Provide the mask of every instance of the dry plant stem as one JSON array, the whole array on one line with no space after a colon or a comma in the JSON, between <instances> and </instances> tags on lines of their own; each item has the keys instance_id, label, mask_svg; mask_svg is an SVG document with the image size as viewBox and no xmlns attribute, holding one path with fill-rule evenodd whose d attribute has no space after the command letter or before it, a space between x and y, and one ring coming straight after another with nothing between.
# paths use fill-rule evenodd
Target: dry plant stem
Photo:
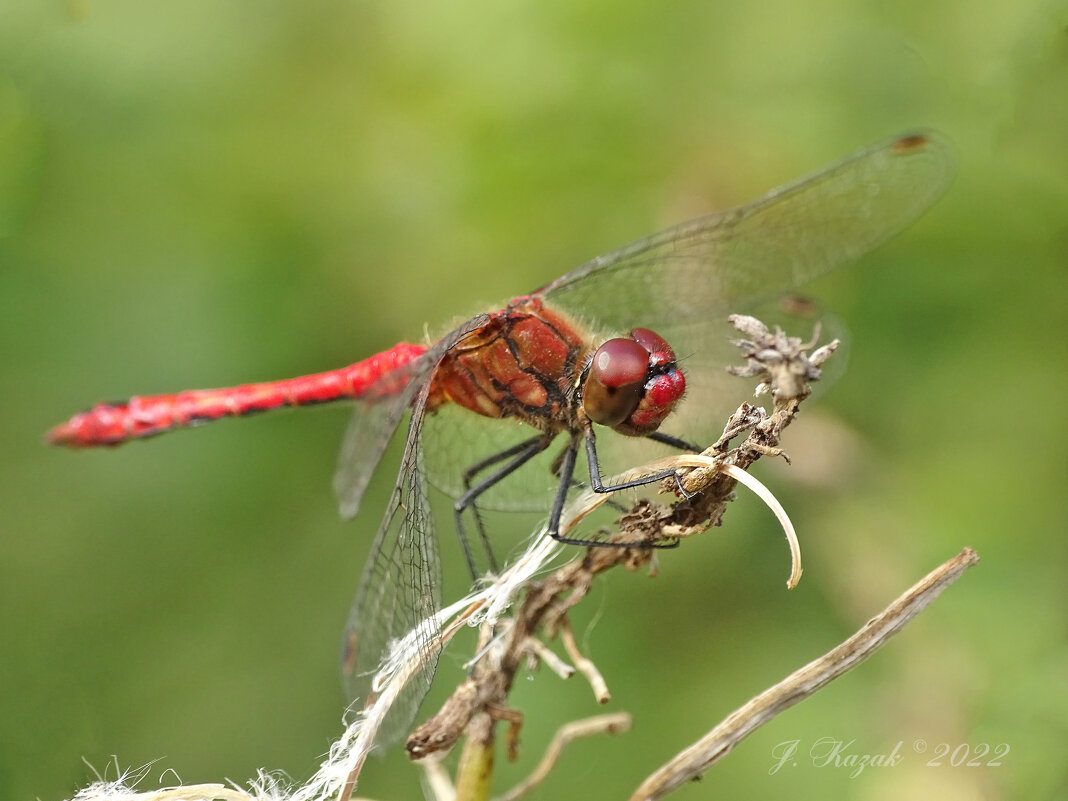
<instances>
[{"instance_id":1,"label":"dry plant stem","mask_svg":"<svg viewBox=\"0 0 1068 801\"><path fill-rule=\"evenodd\" d=\"M408 740L407 749L411 758L421 758L434 752L452 747L462 734L477 711L495 707L504 707L516 673L531 652L526 642L536 628L543 627L552 634L557 631L567 610L584 597L596 575L619 564L626 564L635 568L649 561L652 552L648 549L593 548L581 559L566 565L545 580L532 584L522 605L496 644L475 667L471 675L461 684L436 715L417 729Z\"/></svg>"},{"instance_id":2,"label":"dry plant stem","mask_svg":"<svg viewBox=\"0 0 1068 801\"><path fill-rule=\"evenodd\" d=\"M937 568L903 594L850 638L823 656L806 665L739 708L700 740L679 754L649 777L631 797L631 801L654 801L695 778L728 753L741 740L783 711L816 692L831 681L861 663L935 599L943 590L979 561L978 554L966 547L960 554Z\"/></svg>"},{"instance_id":3,"label":"dry plant stem","mask_svg":"<svg viewBox=\"0 0 1068 801\"><path fill-rule=\"evenodd\" d=\"M576 668L572 665L567 664L542 642L536 638L528 638L527 646L535 660L554 672L562 679L570 678L575 672Z\"/></svg>"},{"instance_id":4,"label":"dry plant stem","mask_svg":"<svg viewBox=\"0 0 1068 801\"><path fill-rule=\"evenodd\" d=\"M494 756L494 721L487 712L479 712L472 719L467 732L468 736L462 752L457 774L455 801L485 801L489 799L492 781Z\"/></svg>"},{"instance_id":5,"label":"dry plant stem","mask_svg":"<svg viewBox=\"0 0 1068 801\"><path fill-rule=\"evenodd\" d=\"M593 662L581 653L575 641L574 636L569 620L565 617L561 620L560 633L561 639L575 667L588 681L596 699L599 704L606 704L612 699L605 680Z\"/></svg>"}]
</instances>

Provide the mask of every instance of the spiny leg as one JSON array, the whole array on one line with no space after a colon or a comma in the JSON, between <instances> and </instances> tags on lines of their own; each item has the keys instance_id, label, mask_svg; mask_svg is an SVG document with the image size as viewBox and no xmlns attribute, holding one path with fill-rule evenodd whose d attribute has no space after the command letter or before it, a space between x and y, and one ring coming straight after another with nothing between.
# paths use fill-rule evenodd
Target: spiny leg
<instances>
[{"instance_id":1,"label":"spiny leg","mask_svg":"<svg viewBox=\"0 0 1068 801\"><path fill-rule=\"evenodd\" d=\"M560 474L561 478L549 524L549 535L563 543L589 546L678 548L678 542L660 544L612 542L566 537L559 533L559 524L568 489L572 483L578 444L577 437L573 436L561 462ZM671 477L678 478L674 469L662 470L633 480L613 485L604 485L600 472L596 449L596 439L592 427L587 424L585 432L585 442L591 489L598 493L609 493L646 485ZM663 435L658 437L650 437L660 442L687 450L697 450L687 443L669 435Z\"/></svg>"},{"instance_id":2,"label":"spiny leg","mask_svg":"<svg viewBox=\"0 0 1068 801\"><path fill-rule=\"evenodd\" d=\"M657 431L646 435L646 438L659 443L667 445L681 451L687 451L697 453L701 452L703 449L684 440L662 432Z\"/></svg>"},{"instance_id":3,"label":"spiny leg","mask_svg":"<svg viewBox=\"0 0 1068 801\"><path fill-rule=\"evenodd\" d=\"M463 475L465 491L454 503L454 516L455 524L467 562L473 578L478 579L479 573L466 534L462 518L465 511L471 507L479 535L491 570L495 572L499 570L475 501L481 495L548 447L553 439L552 435L540 434L484 459L468 468ZM478 473L508 459L504 465L472 486L471 481Z\"/></svg>"}]
</instances>

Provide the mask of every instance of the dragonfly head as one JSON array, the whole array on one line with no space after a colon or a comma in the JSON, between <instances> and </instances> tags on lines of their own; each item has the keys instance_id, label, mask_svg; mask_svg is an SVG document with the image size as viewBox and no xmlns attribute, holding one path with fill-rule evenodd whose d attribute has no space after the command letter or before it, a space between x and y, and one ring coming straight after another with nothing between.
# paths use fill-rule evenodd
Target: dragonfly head
<instances>
[{"instance_id":1,"label":"dragonfly head","mask_svg":"<svg viewBox=\"0 0 1068 801\"><path fill-rule=\"evenodd\" d=\"M632 330L629 338L617 338L606 341L595 352L590 361L582 395L583 410L592 421L612 428L618 432L630 436L644 436L656 430L681 398L685 390L685 378L677 366L675 353L662 337L649 329L638 328Z\"/></svg>"}]
</instances>

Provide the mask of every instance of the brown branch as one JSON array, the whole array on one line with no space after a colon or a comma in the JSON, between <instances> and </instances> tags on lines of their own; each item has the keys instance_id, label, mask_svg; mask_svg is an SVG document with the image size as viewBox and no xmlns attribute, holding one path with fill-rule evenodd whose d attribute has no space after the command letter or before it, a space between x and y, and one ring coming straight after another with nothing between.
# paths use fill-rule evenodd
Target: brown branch
<instances>
[{"instance_id":1,"label":"brown branch","mask_svg":"<svg viewBox=\"0 0 1068 801\"><path fill-rule=\"evenodd\" d=\"M651 801L659 799L698 776L723 757L744 738L785 710L816 692L831 681L861 663L918 614L946 588L980 560L971 548L965 548L960 554L937 568L899 597L877 616L866 623L857 633L823 656L811 662L740 707L702 738L683 751L646 779L631 797L631 801Z\"/></svg>"}]
</instances>

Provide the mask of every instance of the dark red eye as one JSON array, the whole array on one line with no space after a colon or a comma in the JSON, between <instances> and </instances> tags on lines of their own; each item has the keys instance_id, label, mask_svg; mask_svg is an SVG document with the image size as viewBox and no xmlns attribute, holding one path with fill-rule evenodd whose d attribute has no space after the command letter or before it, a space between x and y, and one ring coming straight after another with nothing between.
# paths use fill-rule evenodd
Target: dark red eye
<instances>
[{"instance_id":1,"label":"dark red eye","mask_svg":"<svg viewBox=\"0 0 1068 801\"><path fill-rule=\"evenodd\" d=\"M649 364L649 352L636 339L611 339L601 345L594 354L583 393L583 408L591 420L606 426L615 426L626 420L637 407L641 400Z\"/></svg>"},{"instance_id":2,"label":"dark red eye","mask_svg":"<svg viewBox=\"0 0 1068 801\"><path fill-rule=\"evenodd\" d=\"M664 338L649 329L641 328L636 328L631 331L631 337L645 348L650 353L664 352L673 357L674 353L669 345Z\"/></svg>"},{"instance_id":3,"label":"dark red eye","mask_svg":"<svg viewBox=\"0 0 1068 801\"><path fill-rule=\"evenodd\" d=\"M619 338L606 341L595 353L592 361L591 375L597 378L599 382L607 386L616 387L643 381L647 372L649 351L634 339Z\"/></svg>"},{"instance_id":4,"label":"dark red eye","mask_svg":"<svg viewBox=\"0 0 1068 801\"><path fill-rule=\"evenodd\" d=\"M669 364L673 364L676 360L675 353L665 339L658 334L648 329L642 328L636 328L631 331L632 338L641 344L649 353L649 366L653 369Z\"/></svg>"}]
</instances>

